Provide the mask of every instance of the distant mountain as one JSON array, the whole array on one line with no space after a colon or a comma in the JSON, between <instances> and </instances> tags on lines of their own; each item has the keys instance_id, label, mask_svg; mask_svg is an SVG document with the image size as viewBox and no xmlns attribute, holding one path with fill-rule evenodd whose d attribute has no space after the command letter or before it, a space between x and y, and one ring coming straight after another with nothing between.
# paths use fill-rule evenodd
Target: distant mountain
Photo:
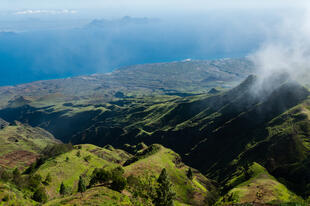
<instances>
[{"instance_id":1,"label":"distant mountain","mask_svg":"<svg viewBox=\"0 0 310 206\"><path fill-rule=\"evenodd\" d=\"M160 22L160 20L158 19L147 18L147 17L142 18L138 18L127 16L122 17L124 18L112 20L100 19L96 19L91 22L84 27L87 28L95 28L102 29L112 27L116 27L130 25L134 25L154 23Z\"/></svg>"},{"instance_id":2,"label":"distant mountain","mask_svg":"<svg viewBox=\"0 0 310 206\"><path fill-rule=\"evenodd\" d=\"M8 37L13 36L18 34L12 31L0 31L0 37Z\"/></svg>"},{"instance_id":3,"label":"distant mountain","mask_svg":"<svg viewBox=\"0 0 310 206\"><path fill-rule=\"evenodd\" d=\"M186 59L206 59L231 58L241 58L246 56L257 48L263 40L264 34L257 28L251 28L251 26L257 27L256 23L247 26L253 31L240 30L238 25L228 23L224 23L220 20L213 21L213 18L206 18L203 26L199 25L200 19L172 19L160 20L149 18L141 18L127 17L109 20L105 19L92 20L79 18L70 20L26 19L21 17L20 21L7 22L2 21L6 26L2 28L10 28L18 33L6 33L0 34L0 63L1 67L0 76L6 77L0 79L0 86L13 85L41 80L57 79L89 74L110 72L117 68L132 65L149 63L179 61Z\"/></svg>"}]
</instances>

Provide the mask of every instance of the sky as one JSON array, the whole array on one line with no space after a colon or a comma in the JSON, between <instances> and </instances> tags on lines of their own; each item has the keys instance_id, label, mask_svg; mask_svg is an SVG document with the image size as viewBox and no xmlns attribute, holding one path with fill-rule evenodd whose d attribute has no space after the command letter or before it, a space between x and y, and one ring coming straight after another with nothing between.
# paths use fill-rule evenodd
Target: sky
<instances>
[{"instance_id":1,"label":"sky","mask_svg":"<svg viewBox=\"0 0 310 206\"><path fill-rule=\"evenodd\" d=\"M287 10L303 9L308 4L306 0L1 0L0 7L0 12L6 12L12 16L17 18L23 15L29 15L47 14L58 15L63 14L71 18L118 18L122 16L142 16L171 19L173 18L188 17L204 15L210 12L219 11L222 13L234 11L238 10L242 11Z\"/></svg>"},{"instance_id":2,"label":"sky","mask_svg":"<svg viewBox=\"0 0 310 206\"><path fill-rule=\"evenodd\" d=\"M210 0L86 0L22 0L1 0L1 9L4 10L35 9L101 9L105 10L111 9L115 11L127 10L134 11L147 11L184 10L188 11L192 10L196 10L222 9L226 8L231 9L246 9L251 8L255 9L266 8L287 8L298 7L306 2L305 0L250 0Z\"/></svg>"}]
</instances>

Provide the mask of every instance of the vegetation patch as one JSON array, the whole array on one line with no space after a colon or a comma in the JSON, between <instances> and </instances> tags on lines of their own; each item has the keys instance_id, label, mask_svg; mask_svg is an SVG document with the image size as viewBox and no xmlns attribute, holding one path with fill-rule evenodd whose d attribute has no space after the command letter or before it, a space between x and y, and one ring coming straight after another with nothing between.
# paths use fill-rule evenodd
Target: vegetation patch
<instances>
[{"instance_id":1,"label":"vegetation patch","mask_svg":"<svg viewBox=\"0 0 310 206\"><path fill-rule=\"evenodd\" d=\"M248 169L250 171L244 171L240 172L240 170L236 172L234 177L229 180L226 185L233 188L223 197L217 202L217 205L225 204L229 203L257 203L261 204L274 203L281 204L279 203L293 202L297 202L302 200L302 199L287 189L284 185L280 183L273 177L267 172L267 170L257 163L253 163ZM250 173L249 179L246 178L246 172Z\"/></svg>"}]
</instances>

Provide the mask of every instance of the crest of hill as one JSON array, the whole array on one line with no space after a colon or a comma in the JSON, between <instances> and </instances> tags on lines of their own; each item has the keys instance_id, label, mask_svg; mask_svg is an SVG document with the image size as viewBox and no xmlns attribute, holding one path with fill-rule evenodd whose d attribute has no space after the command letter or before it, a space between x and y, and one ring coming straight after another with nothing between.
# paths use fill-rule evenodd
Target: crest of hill
<instances>
[{"instance_id":1,"label":"crest of hill","mask_svg":"<svg viewBox=\"0 0 310 206\"><path fill-rule=\"evenodd\" d=\"M87 190L83 196L75 194L80 176L83 176L87 186L90 180L91 175L95 168L99 168L112 169L122 165L129 159L135 157L122 150L116 149L110 146L103 148L88 144L76 145L74 149L68 152L46 161L35 173L40 175L44 178L49 174L51 178L51 183L45 186L47 192L51 201L48 202L47 205L56 205L60 203L67 205L81 204L83 203L94 204L98 202L102 203L135 205L132 198L132 193L137 185L129 185L125 192L121 193L110 190L104 185L99 185ZM156 180L163 168L166 168L170 180L173 185L173 189L176 193L176 204L203 205L207 202L214 202L217 197L217 189L214 185L214 182L208 179L196 170L192 168L193 172L193 178L192 180L187 177L187 172L189 167L182 163L180 156L171 150L159 145L152 145L148 147L146 145L134 155L142 156L140 155L145 149L144 156L124 167L125 177L133 176L143 181L150 179ZM59 188L62 181L73 194L62 197L59 193ZM150 148L157 148L155 152L150 152Z\"/></svg>"},{"instance_id":2,"label":"crest of hill","mask_svg":"<svg viewBox=\"0 0 310 206\"><path fill-rule=\"evenodd\" d=\"M62 182L73 191L77 191L77 184L81 175L88 177L87 181L89 182L92 173L95 168L104 168L109 169L114 168L120 165L132 156L121 150L113 149L115 150L110 150L92 145L86 144L88 145L78 145L71 151L60 155L55 158L50 159L43 164L36 172L36 174L40 174L43 178L49 174L50 174L52 178L52 183L47 186L46 189L50 198L60 197L59 188Z\"/></svg>"},{"instance_id":3,"label":"crest of hill","mask_svg":"<svg viewBox=\"0 0 310 206\"><path fill-rule=\"evenodd\" d=\"M238 204L247 204L255 202L257 204L264 204L279 205L285 203L302 202L302 198L301 198L292 192L284 185L268 173L266 169L257 163L255 162L247 169L246 173L240 168L233 174L225 186L226 188L230 188L228 192L223 196L219 199L215 205L229 205L238 202ZM247 173L248 177L245 177Z\"/></svg>"},{"instance_id":4,"label":"crest of hill","mask_svg":"<svg viewBox=\"0 0 310 206\"><path fill-rule=\"evenodd\" d=\"M136 160L124 167L125 171L125 176L133 175L138 177L145 178L148 176L158 176L163 168L166 168L169 177L173 184L173 189L176 193L176 200L181 203L191 205L203 205L214 201L217 197L217 189L214 184L214 182L208 179L204 176L198 171L192 168L194 175L192 180L187 177L187 171L191 168L183 163L181 157L176 153L170 149L169 149L157 144L154 144L136 154Z\"/></svg>"},{"instance_id":5,"label":"crest of hill","mask_svg":"<svg viewBox=\"0 0 310 206\"><path fill-rule=\"evenodd\" d=\"M19 96L19 97L14 98L8 102L8 107L14 108L15 107L20 107L28 104L32 102L31 101L30 99L23 96Z\"/></svg>"}]
</instances>

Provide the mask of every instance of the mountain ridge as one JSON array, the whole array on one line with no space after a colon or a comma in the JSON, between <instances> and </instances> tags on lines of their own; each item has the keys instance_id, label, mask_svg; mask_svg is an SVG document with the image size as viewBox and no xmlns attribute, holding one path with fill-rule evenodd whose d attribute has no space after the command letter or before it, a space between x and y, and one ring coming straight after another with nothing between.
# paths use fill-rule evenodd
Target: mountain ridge
<instances>
[{"instance_id":1,"label":"mountain ridge","mask_svg":"<svg viewBox=\"0 0 310 206\"><path fill-rule=\"evenodd\" d=\"M224 59L222 60L182 62L139 65L129 67L106 74L99 74L61 79L39 81L20 85L4 87L0 87L0 107L5 107L9 101L20 96L28 97L36 99L41 98L45 96L58 94L61 101L70 101L79 100L82 102L103 102L114 101L116 92L121 92L126 96L140 97L145 95L168 94L186 93L195 94L207 91L214 87L230 88L247 75L253 72L250 62L244 59ZM207 81L202 81L207 78L212 78ZM234 69L238 72L231 73ZM188 79L189 75L192 78Z\"/></svg>"},{"instance_id":2,"label":"mountain ridge","mask_svg":"<svg viewBox=\"0 0 310 206\"><path fill-rule=\"evenodd\" d=\"M178 163L182 160L189 166L179 174L185 178L187 168L195 168L212 182L212 194L202 192L198 194L199 199L182 195L176 200L189 204L196 199L198 205L211 205L215 203L219 205L228 205L234 202L241 203L257 202L261 204L277 204L289 202L301 202L310 195L310 177L306 175L310 172L310 147L309 143L310 127L310 90L285 75L277 75L266 78L250 74L238 81L247 71L245 66L237 79L235 74L225 80L233 86L237 80L237 85L230 88L220 87L222 81L217 82L218 71L228 71L237 67L239 60L222 60L207 62L184 62L142 65L118 71L114 74L80 77L69 79L60 86L44 81L21 88L20 92L33 88L37 91L43 88L37 96L25 95L16 96L0 110L0 117L11 126L17 121L30 127L42 128L64 142L75 144L73 151L61 156L60 166L65 169L70 163L74 167L82 162L86 169L89 161L74 157L80 147L85 148L80 151L83 157L90 156L95 161L89 165L105 161L107 165L121 164L125 170L125 175L134 173L126 171L133 164L137 174L143 173L148 163L152 163L152 169L158 174L163 167L167 168L170 175L176 175L183 166ZM193 88L189 88L187 84L177 90L171 90L169 84L159 87L155 82L176 81L180 84L192 79L191 84L206 82L201 87L200 92L192 93ZM196 65L206 64L205 71L210 78L192 72L201 67ZM54 159L47 166L43 166L40 170L47 169L41 175L45 176L55 165ZM104 82L106 75L115 83L103 88L100 82ZM187 184L204 191L200 186L205 181L196 183L197 178ZM104 153L107 158L93 156L92 150ZM78 162L66 163L66 155ZM168 148L164 156L157 148ZM116 152L116 148L124 149L129 154ZM91 189L88 194L95 195L99 190ZM92 99L104 90L109 93L101 94L96 100ZM61 89L72 83L71 87L61 93ZM181 71L189 71L176 77L172 76ZM53 195L61 182L53 186ZM172 154L169 149L175 151L172 159L167 158ZM119 85L124 85L128 90L121 90ZM79 175L74 175L74 182L79 180ZM185 194L182 188L178 188L179 194ZM70 201L70 197L55 201ZM78 201L76 195L72 193L74 202ZM218 63L221 68L217 70L214 62ZM177 178L172 181L180 186ZM199 198L206 195L206 202ZM177 167L169 171L171 164ZM65 92L72 95L70 97L64 96ZM208 93L214 88L218 92ZM228 77L219 75L222 80ZM83 87L87 85L82 91L77 86ZM138 88L138 93L131 92ZM91 175L87 169L87 177ZM121 78L122 82L114 81ZM155 80L150 82L152 76ZM51 92L45 94L50 88ZM200 80L195 76L200 75ZM123 158L118 158L121 153ZM78 189L73 184L72 188Z\"/></svg>"}]
</instances>

